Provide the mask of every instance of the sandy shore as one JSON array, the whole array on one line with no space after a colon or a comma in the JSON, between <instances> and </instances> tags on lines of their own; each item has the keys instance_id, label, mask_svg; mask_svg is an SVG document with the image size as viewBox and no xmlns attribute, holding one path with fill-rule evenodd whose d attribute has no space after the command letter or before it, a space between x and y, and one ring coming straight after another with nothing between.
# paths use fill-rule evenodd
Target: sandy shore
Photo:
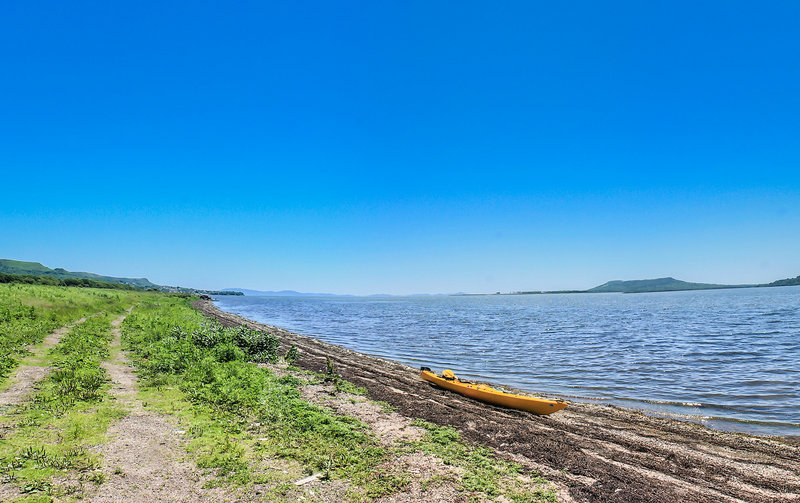
<instances>
[{"instance_id":1,"label":"sandy shore","mask_svg":"<svg viewBox=\"0 0 800 503\"><path fill-rule=\"evenodd\" d=\"M300 351L299 367L324 372L327 357L335 362L342 377L368 390L370 398L386 401L404 415L457 427L466 438L493 448L502 456L539 471L563 488L565 499L576 501L631 502L800 502L800 442L791 439L752 436L711 430L697 424L648 416L638 411L609 406L573 402L567 409L548 416L537 416L524 412L490 406L434 387L420 379L418 370L252 321L220 310L208 300L195 302L197 309L227 325L243 325L273 333L286 345L295 344Z\"/></svg>"}]
</instances>

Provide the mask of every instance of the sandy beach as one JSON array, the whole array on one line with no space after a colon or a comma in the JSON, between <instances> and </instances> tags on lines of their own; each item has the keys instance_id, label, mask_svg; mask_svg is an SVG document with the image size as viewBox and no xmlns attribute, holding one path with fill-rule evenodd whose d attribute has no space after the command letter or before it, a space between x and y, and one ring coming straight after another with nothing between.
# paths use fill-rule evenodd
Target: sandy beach
<instances>
[{"instance_id":1,"label":"sandy beach","mask_svg":"<svg viewBox=\"0 0 800 503\"><path fill-rule=\"evenodd\" d=\"M273 333L286 345L294 344L300 351L299 367L324 372L327 357L334 361L342 377L367 389L370 398L387 402L404 415L458 428L466 438L492 448L503 457L540 472L560 486L560 497L568 501L639 502L767 502L800 501L800 441L791 438L761 437L711 430L698 424L649 416L641 412L617 407L573 402L567 409L548 416L537 416L524 412L490 406L434 387L420 379L418 369L363 354L220 311L211 301L201 300L194 305L205 314L227 325L243 325Z\"/></svg>"}]
</instances>

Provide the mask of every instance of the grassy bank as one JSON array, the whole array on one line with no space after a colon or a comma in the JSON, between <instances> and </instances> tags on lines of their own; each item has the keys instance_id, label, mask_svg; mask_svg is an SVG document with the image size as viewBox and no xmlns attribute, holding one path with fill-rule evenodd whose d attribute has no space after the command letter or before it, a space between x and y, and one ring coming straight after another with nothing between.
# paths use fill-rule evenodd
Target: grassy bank
<instances>
[{"instance_id":1,"label":"grassy bank","mask_svg":"<svg viewBox=\"0 0 800 503\"><path fill-rule=\"evenodd\" d=\"M190 438L189 449L196 455L199 466L213 471L215 478L212 484L235 484L261 487L273 499L294 500L296 486L291 483L304 475L317 474L323 479L343 481L347 497L358 501L374 499L406 490L412 482L396 460L413 453L433 456L445 465L458 467L457 476L423 481L428 484L447 483L474 499L492 499L502 495L513 501L554 501L554 495L541 487L543 480L520 479L518 466L499 459L489 450L464 442L454 429L421 422L417 424L425 433L419 440L382 444L365 424L351 417L335 413L301 398L301 387L328 382L332 393L352 398L363 391L338 378L333 368L325 375L289 371L281 376L251 362L276 363L293 356L278 354L278 341L272 336L245 328L224 328L204 317L190 307L187 299L159 297L135 312L123 323L123 337L140 370L143 398L152 406L180 417ZM279 459L281 469L269 469Z\"/></svg>"},{"instance_id":2,"label":"grassy bank","mask_svg":"<svg viewBox=\"0 0 800 503\"><path fill-rule=\"evenodd\" d=\"M0 386L6 380L10 372L26 354L29 346L41 342L47 334L58 328L85 316L131 305L142 293L114 290L2 283L0 289Z\"/></svg>"},{"instance_id":3,"label":"grassy bank","mask_svg":"<svg viewBox=\"0 0 800 503\"><path fill-rule=\"evenodd\" d=\"M384 415L392 414L387 406L368 401L363 390L341 379L332 366L326 374L309 373L291 366L298 353L293 347L284 352L275 336L240 327L225 328L191 308L191 298L149 293L106 292L42 286L0 285L0 298L7 313L6 323L28 334L16 341L16 355L54 328L79 317L103 311L71 329L37 364L53 368L24 403L4 412L0 420L4 440L0 446L0 499L27 501L72 501L91 495L92 488L109 482L109 469L91 447L107 442L107 428L130 412L109 395L110 383L101 363L109 357L110 321L131 305L137 306L121 325L123 344L138 371L138 399L146 410L171 417L192 464L207 488L224 488L252 501L295 501L299 498L368 501L399 493L428 494L432 491L477 501L500 499L517 502L556 501L545 481L531 474L523 475L518 465L498 458L490 450L463 440L455 429L399 416L393 417L418 433L415 437L388 440L359 418L358 407L385 409ZM308 397L313 388L332 402L316 403ZM336 410L334 402L356 407L346 414ZM297 482L312 475L313 491ZM111 476L124 473L126 467L114 467Z\"/></svg>"},{"instance_id":4,"label":"grassy bank","mask_svg":"<svg viewBox=\"0 0 800 503\"><path fill-rule=\"evenodd\" d=\"M124 414L110 399L107 392L109 385L100 363L108 354L110 321L118 313L108 313L93 317L70 330L63 338L60 344L51 350L44 362L54 369L24 404L15 408L2 417L2 425L9 433L0 444L0 472L3 484L12 484L20 489L23 495L18 501L50 501L53 497L70 499L82 495L85 484L102 484L103 478L99 470L102 461L88 450L88 446L104 441L104 435L110 423Z\"/></svg>"},{"instance_id":5,"label":"grassy bank","mask_svg":"<svg viewBox=\"0 0 800 503\"><path fill-rule=\"evenodd\" d=\"M269 483L275 476L259 469L259 461L275 458L292 461L290 473L323 471L326 477L357 479L362 485L378 481L368 481L370 471L384 460L386 453L378 447L365 426L345 416L337 416L301 399L298 390L299 380L292 377L280 377L249 362L276 362L282 357L277 353L278 341L272 336L242 328L226 329L206 319L189 307L185 299L160 299L133 314L123 325L124 340L131 349L141 373L145 400L151 405L169 408L169 412L181 415L187 422L191 439L189 448L196 453L200 467L214 469L219 482Z\"/></svg>"}]
</instances>

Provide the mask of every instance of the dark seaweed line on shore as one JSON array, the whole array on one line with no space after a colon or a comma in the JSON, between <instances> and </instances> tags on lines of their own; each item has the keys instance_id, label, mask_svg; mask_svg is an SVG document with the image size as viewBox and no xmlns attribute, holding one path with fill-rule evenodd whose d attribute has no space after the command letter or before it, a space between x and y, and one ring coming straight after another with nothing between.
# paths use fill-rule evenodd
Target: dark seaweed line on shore
<instances>
[{"instance_id":1,"label":"dark seaweed line on shore","mask_svg":"<svg viewBox=\"0 0 800 503\"><path fill-rule=\"evenodd\" d=\"M367 388L373 398L387 401L406 415L459 427L468 439L493 447L502 454L531 468L544 469L548 476L567 485L573 497L585 501L664 501L674 499L701 502L738 498L750 501L782 501L783 497L800 491L800 477L765 476L763 467L790 474L800 473L800 447L790 439L766 438L712 431L696 424L650 417L642 413L615 407L573 403L567 413L557 417L532 417L526 413L477 404L459 396L432 390L420 381L415 370L396 363L372 357L273 327L266 326L219 310L209 302L197 306L204 312L226 324L242 324L271 332L300 347L304 356L297 362L308 369L323 370L326 356L337 362L343 377ZM698 443L708 450L719 451L710 455L698 449Z\"/></svg>"}]
</instances>

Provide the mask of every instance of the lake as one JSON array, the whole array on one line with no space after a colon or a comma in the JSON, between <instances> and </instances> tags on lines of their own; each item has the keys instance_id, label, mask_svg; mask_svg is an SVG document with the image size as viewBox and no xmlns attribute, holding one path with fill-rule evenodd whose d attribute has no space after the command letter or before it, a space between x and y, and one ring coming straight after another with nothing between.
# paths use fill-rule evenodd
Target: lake
<instances>
[{"instance_id":1,"label":"lake","mask_svg":"<svg viewBox=\"0 0 800 503\"><path fill-rule=\"evenodd\" d=\"M479 379L547 395L641 409L657 415L701 422L712 428L761 434L800 435L800 287L782 287L636 294L570 294L403 297L250 297L222 296L215 302L221 309L258 321L379 357L390 359L415 367L428 366L438 371L448 367L462 377Z\"/></svg>"}]
</instances>

